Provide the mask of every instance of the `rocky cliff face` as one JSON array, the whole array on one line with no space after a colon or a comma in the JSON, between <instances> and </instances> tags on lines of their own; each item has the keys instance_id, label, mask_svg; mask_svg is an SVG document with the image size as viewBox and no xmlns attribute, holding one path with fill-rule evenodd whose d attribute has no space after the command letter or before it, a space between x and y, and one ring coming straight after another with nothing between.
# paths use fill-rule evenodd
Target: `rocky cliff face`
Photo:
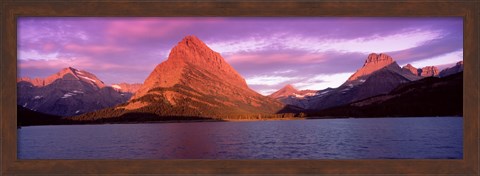
<instances>
[{"instance_id":1,"label":"rocky cliff face","mask_svg":"<svg viewBox=\"0 0 480 176\"><path fill-rule=\"evenodd\" d=\"M364 65L352 75L349 78L346 82L349 83L354 83L362 77L366 76L376 71L393 63L394 63L394 60L389 56L385 54L381 53L382 54L370 53L364 63Z\"/></svg>"},{"instance_id":2,"label":"rocky cliff face","mask_svg":"<svg viewBox=\"0 0 480 176\"><path fill-rule=\"evenodd\" d=\"M405 66L401 68L403 69L410 72L414 75L419 75L418 71L419 70L410 64L408 64Z\"/></svg>"},{"instance_id":3,"label":"rocky cliff face","mask_svg":"<svg viewBox=\"0 0 480 176\"><path fill-rule=\"evenodd\" d=\"M216 74L215 78L219 80L225 80L230 84L242 89L249 89L244 79L221 57L219 53L213 51L204 43L194 36L187 36L172 49L167 60L157 66L145 81L143 85L134 96L133 99L138 98L147 94L148 90L158 87L171 87L177 84L192 84L191 80L185 79L189 76L208 76L206 75L186 75L193 70L197 70L203 72L210 72Z\"/></svg>"},{"instance_id":4,"label":"rocky cliff face","mask_svg":"<svg viewBox=\"0 0 480 176\"><path fill-rule=\"evenodd\" d=\"M435 77L439 75L439 71L437 67L433 66L428 66L418 69L411 65L412 64L408 64L401 69L403 69L410 72L415 75L423 77Z\"/></svg>"},{"instance_id":5,"label":"rocky cliff face","mask_svg":"<svg viewBox=\"0 0 480 176\"><path fill-rule=\"evenodd\" d=\"M446 68L441 71L436 67L434 66L427 66L420 69L418 69L409 64L408 64L402 68L405 70L406 70L410 71L413 74L424 77L443 77L461 72L463 71L463 61L460 61L456 63L455 66L448 68Z\"/></svg>"},{"instance_id":6,"label":"rocky cliff face","mask_svg":"<svg viewBox=\"0 0 480 176\"><path fill-rule=\"evenodd\" d=\"M433 66L425 66L427 67L424 67L420 70L419 68L419 72L418 70L420 76L425 77L430 77L437 76L439 75L439 71L437 67Z\"/></svg>"},{"instance_id":7,"label":"rocky cliff face","mask_svg":"<svg viewBox=\"0 0 480 176\"><path fill-rule=\"evenodd\" d=\"M88 72L69 67L62 70L44 79L40 78L33 79L29 78L22 78L18 79L17 86L18 95L17 98L17 104L29 109L43 113L61 116L71 116L93 111L104 108L114 106L118 104L126 102L130 97L126 95L116 91L112 88L107 86L93 74Z\"/></svg>"}]
</instances>

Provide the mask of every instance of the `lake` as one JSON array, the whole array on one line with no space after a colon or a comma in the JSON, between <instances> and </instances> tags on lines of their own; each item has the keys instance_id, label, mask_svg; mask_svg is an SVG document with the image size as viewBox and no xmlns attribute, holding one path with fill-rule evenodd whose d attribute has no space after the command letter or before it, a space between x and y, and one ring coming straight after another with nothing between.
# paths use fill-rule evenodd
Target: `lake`
<instances>
[{"instance_id":1,"label":"lake","mask_svg":"<svg viewBox=\"0 0 480 176\"><path fill-rule=\"evenodd\" d=\"M172 123L128 124L75 125L41 126L22 127L18 132L18 159L25 159L421 159L463 159L463 117L423 117L421 118L364 118L261 121L235 122L206 122Z\"/></svg>"}]
</instances>

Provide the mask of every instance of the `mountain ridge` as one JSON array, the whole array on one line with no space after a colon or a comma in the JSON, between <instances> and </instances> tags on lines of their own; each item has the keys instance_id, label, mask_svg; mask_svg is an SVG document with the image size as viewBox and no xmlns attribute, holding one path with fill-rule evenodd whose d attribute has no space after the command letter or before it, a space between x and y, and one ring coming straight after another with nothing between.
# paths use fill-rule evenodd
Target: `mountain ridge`
<instances>
[{"instance_id":1,"label":"mountain ridge","mask_svg":"<svg viewBox=\"0 0 480 176\"><path fill-rule=\"evenodd\" d=\"M34 86L41 87L46 86L52 83L57 80L62 78L66 79L75 80L73 79L82 80L89 82L99 88L102 88L106 86L103 81L99 79L93 74L89 72L87 72L83 70L78 70L72 67L62 68L59 72L57 72L45 78L38 78L22 77L18 79L17 78L17 82L23 81L28 82L34 85Z\"/></svg>"},{"instance_id":2,"label":"mountain ridge","mask_svg":"<svg viewBox=\"0 0 480 176\"><path fill-rule=\"evenodd\" d=\"M67 67L45 78L37 78L33 79L27 78L21 78L17 80L17 89L18 93L17 98L17 104L34 111L59 116L67 116L76 115L97 110L104 108L109 107L125 102L131 97L115 90L111 87L107 86L92 73L82 70L78 70L71 67Z\"/></svg>"},{"instance_id":3,"label":"mountain ridge","mask_svg":"<svg viewBox=\"0 0 480 176\"><path fill-rule=\"evenodd\" d=\"M429 77L416 81L400 85L390 92L356 101L346 105L326 109L314 112L310 112L310 116L328 117L332 116L341 117L404 117L427 116L463 116L463 102L462 90L463 78L463 72L459 72L445 77Z\"/></svg>"},{"instance_id":4,"label":"mountain ridge","mask_svg":"<svg viewBox=\"0 0 480 176\"><path fill-rule=\"evenodd\" d=\"M464 68L463 61L461 61L457 62L454 66L447 68L443 69L439 74L438 76L441 77L445 77L459 72L463 72Z\"/></svg>"},{"instance_id":5,"label":"mountain ridge","mask_svg":"<svg viewBox=\"0 0 480 176\"><path fill-rule=\"evenodd\" d=\"M278 97L276 98L284 103L301 107L310 110L316 110L323 109L350 103L357 100L384 93L387 93L399 85L403 83L419 80L421 77L413 74L409 71L401 68L400 67L393 58L386 54L382 53L378 54L372 53L367 56L362 67L360 68L347 79L343 84L336 88L331 88L318 91L309 96L305 96L297 99L295 96L288 96Z\"/></svg>"}]
</instances>

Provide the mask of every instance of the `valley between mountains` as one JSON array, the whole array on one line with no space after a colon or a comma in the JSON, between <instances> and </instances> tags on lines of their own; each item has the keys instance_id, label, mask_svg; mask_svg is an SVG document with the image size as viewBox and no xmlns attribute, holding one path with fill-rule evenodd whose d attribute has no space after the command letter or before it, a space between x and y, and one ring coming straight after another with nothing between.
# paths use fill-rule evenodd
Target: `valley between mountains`
<instances>
[{"instance_id":1,"label":"valley between mountains","mask_svg":"<svg viewBox=\"0 0 480 176\"><path fill-rule=\"evenodd\" d=\"M449 116L462 116L463 84L463 62L458 62L455 66L441 70L434 66L417 68L409 64L401 68L394 59L386 54L378 54L374 53L367 55L364 64L339 87L320 90L298 90L290 84L266 97L251 89L243 77L218 53L209 48L204 42L194 36L187 36L172 48L167 60L157 65L143 83L122 83L107 85L94 74L84 70L68 67L46 78L17 78L17 90L18 126L32 125L102 123L138 123L160 121L181 121L202 120L219 121L242 120L290 119L313 118L361 117L390 117Z\"/></svg>"}]
</instances>

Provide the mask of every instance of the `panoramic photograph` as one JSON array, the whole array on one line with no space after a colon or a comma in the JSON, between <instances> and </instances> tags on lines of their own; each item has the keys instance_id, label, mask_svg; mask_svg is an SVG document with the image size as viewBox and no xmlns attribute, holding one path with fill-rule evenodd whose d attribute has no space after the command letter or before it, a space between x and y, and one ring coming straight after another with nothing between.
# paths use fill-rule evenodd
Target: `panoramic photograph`
<instances>
[{"instance_id":1,"label":"panoramic photograph","mask_svg":"<svg viewBox=\"0 0 480 176\"><path fill-rule=\"evenodd\" d=\"M279 159L463 159L463 17L400 18L396 17L19 17L17 23L17 159Z\"/></svg>"}]
</instances>

